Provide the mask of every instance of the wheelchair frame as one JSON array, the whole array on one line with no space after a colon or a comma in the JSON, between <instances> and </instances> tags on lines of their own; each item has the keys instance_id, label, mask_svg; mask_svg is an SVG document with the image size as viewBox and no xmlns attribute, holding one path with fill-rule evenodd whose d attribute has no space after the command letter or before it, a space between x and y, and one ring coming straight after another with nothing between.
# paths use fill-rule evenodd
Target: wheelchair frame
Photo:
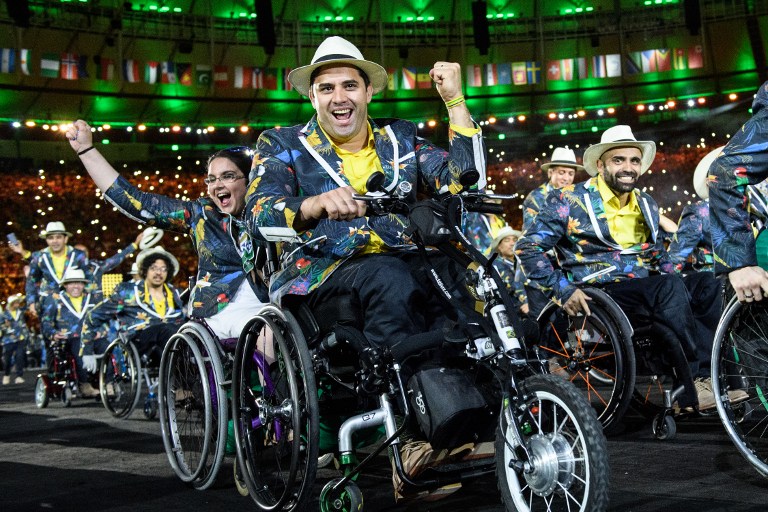
<instances>
[{"instance_id":1,"label":"wheelchair frame","mask_svg":"<svg viewBox=\"0 0 768 512\"><path fill-rule=\"evenodd\" d=\"M48 356L49 360L45 372L38 374L35 385L35 402L38 408L44 408L48 406L50 398L59 398L65 407L69 407L78 387L77 369L75 356L67 350L66 345L68 340L52 340Z\"/></svg>"},{"instance_id":2,"label":"wheelchair frame","mask_svg":"<svg viewBox=\"0 0 768 512\"><path fill-rule=\"evenodd\" d=\"M147 395L144 400L143 411L145 418L154 420L158 411L158 400L156 390L158 386L158 368L148 368L139 354L135 345L126 332L119 332L117 338L110 343L101 358L99 369L99 387L101 400L105 408L116 418L126 418L130 416L138 404L141 398L143 386L147 387Z\"/></svg>"}]
</instances>

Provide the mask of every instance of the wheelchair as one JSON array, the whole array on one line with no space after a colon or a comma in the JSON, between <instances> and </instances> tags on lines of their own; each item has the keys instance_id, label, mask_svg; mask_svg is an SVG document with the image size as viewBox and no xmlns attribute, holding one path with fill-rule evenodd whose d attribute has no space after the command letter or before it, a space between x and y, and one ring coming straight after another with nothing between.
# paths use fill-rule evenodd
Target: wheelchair
<instances>
[{"instance_id":1,"label":"wheelchair","mask_svg":"<svg viewBox=\"0 0 768 512\"><path fill-rule=\"evenodd\" d=\"M674 403L684 391L683 385L674 385L672 376L676 367L687 364L684 356L673 341L672 334L664 326L655 324L633 327L625 314L607 293L597 287L585 287L581 289L591 298L590 307L591 315L568 316L556 303L550 301L538 317L539 330L544 341L539 347L550 359L550 371L564 379L571 381L584 393L606 432L613 432L621 422L630 407L652 419L652 431L658 440L672 439L676 433L676 417L683 418L693 413L675 412Z\"/></svg>"},{"instance_id":2,"label":"wheelchair","mask_svg":"<svg viewBox=\"0 0 768 512\"><path fill-rule=\"evenodd\" d=\"M34 394L36 404L39 409L47 407L51 398L60 399L65 408L71 406L73 396L77 393L78 385L76 359L67 346L69 340L52 340L50 345L46 372L37 375Z\"/></svg>"},{"instance_id":3,"label":"wheelchair","mask_svg":"<svg viewBox=\"0 0 768 512\"><path fill-rule=\"evenodd\" d=\"M727 305L718 325L712 351L712 385L718 414L730 438L740 452L761 475L768 477L768 300L743 305L734 296ZM743 389L747 394L746 400L736 403L730 401L728 390Z\"/></svg>"},{"instance_id":4,"label":"wheelchair","mask_svg":"<svg viewBox=\"0 0 768 512\"><path fill-rule=\"evenodd\" d=\"M109 413L116 418L126 418L130 416L139 403L144 385L148 389L144 400L143 411L145 418L152 420L157 416L158 410L157 388L158 384L158 367L157 362L153 361L153 353L141 355L127 333L121 331L115 340L110 343L101 358L99 366L99 388L101 401Z\"/></svg>"},{"instance_id":5,"label":"wheelchair","mask_svg":"<svg viewBox=\"0 0 768 512\"><path fill-rule=\"evenodd\" d=\"M603 510L607 505L609 476L606 441L597 418L583 396L569 383L547 373L547 368L536 347L526 345L511 297L489 260L465 243L465 253L452 245L462 240L458 219L464 209L496 206L483 203L484 194L466 191L457 196L445 196L411 205L406 200L409 190L399 189L391 195L357 197L369 202L369 214L402 213L411 221L409 232L421 252L428 245L445 252L467 270L465 278L485 305L475 338L448 340L441 329L412 337L392 347L372 347L356 324L331 320L330 313L350 310L344 296L312 310L304 303L267 306L248 323L238 342L233 369L232 406L238 462L250 495L259 510L306 510L315 480L321 441L321 420L336 412L346 413L335 439L342 476L326 483L319 494L320 511L363 511L363 496L356 479L371 461L388 449L398 478L411 488L429 491L451 484L496 475L506 509L526 511L542 506L550 510ZM426 434L436 450L453 448L469 441L494 446L486 458L452 460L413 477L405 471L401 436L422 410L429 408L426 391L414 393L413 381L425 367L411 362L434 349L444 356L437 373L449 372L488 401L455 423L443 422L445 436ZM357 437L370 429L384 429L384 438L361 462L357 459ZM417 221L421 214L435 218L420 207L446 214L433 231ZM381 190L369 181L368 190Z\"/></svg>"},{"instance_id":6,"label":"wheelchair","mask_svg":"<svg viewBox=\"0 0 768 512\"><path fill-rule=\"evenodd\" d=\"M175 473L184 482L199 490L207 489L214 483L225 455L228 430L228 389L231 381L232 347L226 350L201 319L185 322L167 342L162 353L159 372L159 405L162 436L166 454Z\"/></svg>"}]
</instances>

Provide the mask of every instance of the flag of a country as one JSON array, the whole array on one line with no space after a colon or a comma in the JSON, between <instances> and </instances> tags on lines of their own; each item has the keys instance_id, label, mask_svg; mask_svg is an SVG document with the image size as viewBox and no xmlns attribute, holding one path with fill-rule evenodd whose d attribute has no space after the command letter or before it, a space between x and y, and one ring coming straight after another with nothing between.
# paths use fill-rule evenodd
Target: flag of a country
<instances>
[{"instance_id":1,"label":"flag of a country","mask_svg":"<svg viewBox=\"0 0 768 512\"><path fill-rule=\"evenodd\" d=\"M466 82L468 87L478 87L482 86L482 70L480 65L467 65L467 78Z\"/></svg>"},{"instance_id":2,"label":"flag of a country","mask_svg":"<svg viewBox=\"0 0 768 512\"><path fill-rule=\"evenodd\" d=\"M59 55L54 53L46 53L42 55L40 63L41 67L41 76L49 78L55 78L59 76L60 64Z\"/></svg>"},{"instance_id":3,"label":"flag of a country","mask_svg":"<svg viewBox=\"0 0 768 512\"><path fill-rule=\"evenodd\" d=\"M668 71L672 70L671 60L671 56L670 51L667 47L662 49L656 49L656 53L657 71L661 72Z\"/></svg>"},{"instance_id":4,"label":"flag of a country","mask_svg":"<svg viewBox=\"0 0 768 512\"><path fill-rule=\"evenodd\" d=\"M15 73L15 49L3 48L0 51L0 73Z\"/></svg>"},{"instance_id":5,"label":"flag of a country","mask_svg":"<svg viewBox=\"0 0 768 512\"><path fill-rule=\"evenodd\" d=\"M239 89L248 88L252 87L253 68L246 66L234 66L234 80L233 87Z\"/></svg>"},{"instance_id":6,"label":"flag of a country","mask_svg":"<svg viewBox=\"0 0 768 512\"><path fill-rule=\"evenodd\" d=\"M136 83L141 81L140 73L139 68L139 62L135 60L131 59L127 59L123 61L123 79L130 83Z\"/></svg>"},{"instance_id":7,"label":"flag of a country","mask_svg":"<svg viewBox=\"0 0 768 512\"><path fill-rule=\"evenodd\" d=\"M21 73L25 75L30 75L31 50L27 49L21 49L19 59Z\"/></svg>"},{"instance_id":8,"label":"flag of a country","mask_svg":"<svg viewBox=\"0 0 768 512\"><path fill-rule=\"evenodd\" d=\"M229 86L228 69L227 65L216 65L214 68L213 78L215 87L220 88L225 88Z\"/></svg>"},{"instance_id":9,"label":"flag of a country","mask_svg":"<svg viewBox=\"0 0 768 512\"><path fill-rule=\"evenodd\" d=\"M150 61L145 63L145 82L149 84L154 84L158 83L159 79L159 75L160 63L156 61Z\"/></svg>"},{"instance_id":10,"label":"flag of a country","mask_svg":"<svg viewBox=\"0 0 768 512\"><path fill-rule=\"evenodd\" d=\"M526 62L513 62L512 65L513 83L516 85L523 85L527 84Z\"/></svg>"},{"instance_id":11,"label":"flag of a country","mask_svg":"<svg viewBox=\"0 0 768 512\"><path fill-rule=\"evenodd\" d=\"M412 90L416 89L416 76L417 72L416 68L402 68L402 89L407 90Z\"/></svg>"},{"instance_id":12,"label":"flag of a country","mask_svg":"<svg viewBox=\"0 0 768 512\"><path fill-rule=\"evenodd\" d=\"M98 57L97 62L97 79L102 80L109 81L114 80L114 61L111 59L103 57Z\"/></svg>"},{"instance_id":13,"label":"flag of a country","mask_svg":"<svg viewBox=\"0 0 768 512\"><path fill-rule=\"evenodd\" d=\"M703 68L703 49L701 45L696 45L688 48L688 69L698 69Z\"/></svg>"},{"instance_id":14,"label":"flag of a country","mask_svg":"<svg viewBox=\"0 0 768 512\"><path fill-rule=\"evenodd\" d=\"M193 72L191 63L176 63L176 71L178 79L178 83L185 86L191 86L193 82Z\"/></svg>"}]
</instances>

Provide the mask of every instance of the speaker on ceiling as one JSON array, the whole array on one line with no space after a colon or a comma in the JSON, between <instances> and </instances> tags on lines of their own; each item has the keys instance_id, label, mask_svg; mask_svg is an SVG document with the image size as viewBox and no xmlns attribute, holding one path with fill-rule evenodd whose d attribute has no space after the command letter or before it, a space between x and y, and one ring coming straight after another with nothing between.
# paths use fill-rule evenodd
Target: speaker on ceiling
<instances>
[{"instance_id":1,"label":"speaker on ceiling","mask_svg":"<svg viewBox=\"0 0 768 512\"><path fill-rule=\"evenodd\" d=\"M266 54L273 55L276 47L276 39L274 27L273 12L271 0L255 0L256 23L256 27L260 45L264 48Z\"/></svg>"},{"instance_id":2,"label":"speaker on ceiling","mask_svg":"<svg viewBox=\"0 0 768 512\"><path fill-rule=\"evenodd\" d=\"M487 2L483 0L475 0L472 4L472 15L473 31L475 47L478 49L481 55L487 55L490 44L489 26L487 16Z\"/></svg>"},{"instance_id":3,"label":"speaker on ceiling","mask_svg":"<svg viewBox=\"0 0 768 512\"><path fill-rule=\"evenodd\" d=\"M684 18L686 27L689 31L690 35L698 35L701 27L701 15L700 0L684 0Z\"/></svg>"},{"instance_id":4,"label":"speaker on ceiling","mask_svg":"<svg viewBox=\"0 0 768 512\"><path fill-rule=\"evenodd\" d=\"M7 10L8 14L14 21L17 26L22 27L30 27L30 22L31 14L28 0L6 0Z\"/></svg>"}]
</instances>

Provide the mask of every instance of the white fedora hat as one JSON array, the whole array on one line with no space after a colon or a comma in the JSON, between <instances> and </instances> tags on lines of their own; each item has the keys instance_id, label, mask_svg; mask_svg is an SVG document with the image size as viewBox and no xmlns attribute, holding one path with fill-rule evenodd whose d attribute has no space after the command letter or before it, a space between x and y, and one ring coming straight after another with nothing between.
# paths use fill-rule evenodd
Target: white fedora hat
<instances>
[{"instance_id":1,"label":"white fedora hat","mask_svg":"<svg viewBox=\"0 0 768 512\"><path fill-rule=\"evenodd\" d=\"M725 146L720 146L707 153L699 162L696 167L693 176L693 185L697 195L703 199L708 199L709 195L708 182L708 172L711 165L720 154Z\"/></svg>"},{"instance_id":2,"label":"white fedora hat","mask_svg":"<svg viewBox=\"0 0 768 512\"><path fill-rule=\"evenodd\" d=\"M163 256L169 259L173 267L172 272L172 276L175 276L178 272L180 267L177 259L170 253L161 246L157 246L142 251L137 255L136 262L137 268L140 269L145 258L154 256L156 258Z\"/></svg>"},{"instance_id":3,"label":"white fedora hat","mask_svg":"<svg viewBox=\"0 0 768 512\"><path fill-rule=\"evenodd\" d=\"M331 64L346 64L354 66L362 70L368 77L372 86L374 95L386 87L388 79L386 70L381 65L364 59L362 54L357 47L350 42L338 36L333 36L325 39L318 47L312 59L311 64L293 69L288 76L288 80L295 89L304 96L309 96L309 91L311 87L310 80L312 73L319 67Z\"/></svg>"},{"instance_id":4,"label":"white fedora hat","mask_svg":"<svg viewBox=\"0 0 768 512\"><path fill-rule=\"evenodd\" d=\"M583 166L577 163L574 151L565 147L556 147L551 156L550 162L541 165L541 170L546 171L551 167L558 166L564 166L571 167L577 170L584 170Z\"/></svg>"},{"instance_id":5,"label":"white fedora hat","mask_svg":"<svg viewBox=\"0 0 768 512\"><path fill-rule=\"evenodd\" d=\"M129 274L132 275L138 275L138 266L136 262L135 261L131 264L131 268Z\"/></svg>"},{"instance_id":6,"label":"white fedora hat","mask_svg":"<svg viewBox=\"0 0 768 512\"><path fill-rule=\"evenodd\" d=\"M164 232L162 229L157 228L153 226L148 226L144 231L144 235L142 239L139 243L139 249L143 250L152 247L158 243L163 236Z\"/></svg>"},{"instance_id":7,"label":"white fedora hat","mask_svg":"<svg viewBox=\"0 0 768 512\"><path fill-rule=\"evenodd\" d=\"M602 134L600 143L590 146L585 152L583 158L583 164L588 174L594 176L598 174L596 163L599 158L606 152L614 148L625 147L636 147L641 151L642 157L640 174L645 173L650 167L655 157L656 151L656 144L652 141L637 141L633 134L630 127L626 125L617 125L608 129Z\"/></svg>"},{"instance_id":8,"label":"white fedora hat","mask_svg":"<svg viewBox=\"0 0 768 512\"><path fill-rule=\"evenodd\" d=\"M54 234L64 234L69 237L73 235L65 229L63 222L59 221L54 221L48 223L45 230L42 231L39 236L44 239L49 235Z\"/></svg>"},{"instance_id":9,"label":"white fedora hat","mask_svg":"<svg viewBox=\"0 0 768 512\"><path fill-rule=\"evenodd\" d=\"M10 306L12 304L16 302L20 302L25 300L25 295L21 293L17 293L12 295L8 296L7 300L7 304Z\"/></svg>"},{"instance_id":10,"label":"white fedora hat","mask_svg":"<svg viewBox=\"0 0 768 512\"><path fill-rule=\"evenodd\" d=\"M67 270L59 283L61 285L74 282L79 282L88 283L89 281L85 276L84 270L77 268L69 268Z\"/></svg>"},{"instance_id":11,"label":"white fedora hat","mask_svg":"<svg viewBox=\"0 0 768 512\"><path fill-rule=\"evenodd\" d=\"M513 228L507 225L499 230L496 236L491 243L490 248L490 252L494 252L502 240L510 236L515 236L519 239L522 235L521 231L513 229Z\"/></svg>"}]
</instances>

